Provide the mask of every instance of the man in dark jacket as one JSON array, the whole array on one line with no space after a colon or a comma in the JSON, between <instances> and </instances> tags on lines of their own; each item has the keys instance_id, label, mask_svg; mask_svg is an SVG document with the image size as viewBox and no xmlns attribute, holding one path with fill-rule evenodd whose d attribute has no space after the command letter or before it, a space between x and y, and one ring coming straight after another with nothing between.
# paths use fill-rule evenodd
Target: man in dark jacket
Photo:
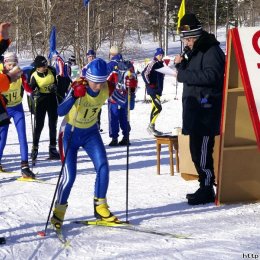
<instances>
[{"instance_id":1,"label":"man in dark jacket","mask_svg":"<svg viewBox=\"0 0 260 260\"><path fill-rule=\"evenodd\" d=\"M157 118L162 110L162 108L160 98L162 94L163 90L164 74L160 73L155 70L164 67L163 62L163 58L164 52L162 48L157 48L155 52L153 60L150 62L142 72L142 77L144 81L146 86L147 94L150 95L152 102L152 108L150 116L150 122L148 126L147 131L151 134L156 135L160 135L163 134L159 131L155 129L155 122Z\"/></svg>"},{"instance_id":2,"label":"man in dark jacket","mask_svg":"<svg viewBox=\"0 0 260 260\"><path fill-rule=\"evenodd\" d=\"M190 150L192 159L199 176L200 187L194 194L187 194L188 204L195 205L209 203L215 201L215 193L213 187L215 177L213 163L213 152L215 135L219 135L221 117L222 95L224 76L224 71L225 57L214 35L210 34L203 30L200 23L194 14L185 14L180 22L180 29L183 42L186 47L186 55L176 55L175 62L177 70L177 80L183 83L183 95L182 99L183 107L183 127L182 131L184 135L190 135Z\"/></svg>"}]
</instances>

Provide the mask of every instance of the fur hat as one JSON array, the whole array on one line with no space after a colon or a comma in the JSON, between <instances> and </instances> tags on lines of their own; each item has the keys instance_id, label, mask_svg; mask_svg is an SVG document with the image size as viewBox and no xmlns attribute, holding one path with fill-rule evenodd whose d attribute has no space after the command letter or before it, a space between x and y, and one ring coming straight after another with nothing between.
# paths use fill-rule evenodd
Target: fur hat
<instances>
[{"instance_id":1,"label":"fur hat","mask_svg":"<svg viewBox=\"0 0 260 260\"><path fill-rule=\"evenodd\" d=\"M164 55L164 50L161 48L157 48L155 52L154 57L158 56L159 55Z\"/></svg>"},{"instance_id":2,"label":"fur hat","mask_svg":"<svg viewBox=\"0 0 260 260\"><path fill-rule=\"evenodd\" d=\"M36 57L33 63L33 66L37 68L42 67L44 67L48 65L47 59L43 56L40 55L36 56Z\"/></svg>"},{"instance_id":3,"label":"fur hat","mask_svg":"<svg viewBox=\"0 0 260 260\"><path fill-rule=\"evenodd\" d=\"M8 62L13 63L18 63L18 59L16 54L13 52L6 52L4 55L4 63L10 63Z\"/></svg>"},{"instance_id":4,"label":"fur hat","mask_svg":"<svg viewBox=\"0 0 260 260\"><path fill-rule=\"evenodd\" d=\"M108 75L107 64L104 60L100 58L96 58L87 65L86 70L86 74L85 76L87 80L97 83L101 83L106 82Z\"/></svg>"},{"instance_id":5,"label":"fur hat","mask_svg":"<svg viewBox=\"0 0 260 260\"><path fill-rule=\"evenodd\" d=\"M111 46L109 53L113 55L115 55L119 53L118 47L116 46Z\"/></svg>"},{"instance_id":6,"label":"fur hat","mask_svg":"<svg viewBox=\"0 0 260 260\"><path fill-rule=\"evenodd\" d=\"M182 18L180 22L180 26L179 31L181 32L180 36L183 38L198 37L201 35L202 31L202 26L201 24L194 14L190 13L192 14L185 14Z\"/></svg>"},{"instance_id":7,"label":"fur hat","mask_svg":"<svg viewBox=\"0 0 260 260\"><path fill-rule=\"evenodd\" d=\"M92 56L96 57L96 54L94 50L91 49L90 48L86 54L86 56Z\"/></svg>"}]
</instances>

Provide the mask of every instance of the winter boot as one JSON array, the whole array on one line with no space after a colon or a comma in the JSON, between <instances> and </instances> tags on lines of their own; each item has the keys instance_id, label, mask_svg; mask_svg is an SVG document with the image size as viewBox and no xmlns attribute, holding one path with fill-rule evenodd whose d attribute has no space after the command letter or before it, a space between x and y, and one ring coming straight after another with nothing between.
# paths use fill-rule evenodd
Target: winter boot
<instances>
[{"instance_id":1,"label":"winter boot","mask_svg":"<svg viewBox=\"0 0 260 260\"><path fill-rule=\"evenodd\" d=\"M0 165L0 172L4 172L3 173L7 171L3 168L1 164Z\"/></svg>"},{"instance_id":2,"label":"winter boot","mask_svg":"<svg viewBox=\"0 0 260 260\"><path fill-rule=\"evenodd\" d=\"M64 218L68 204L61 204L55 203L55 207L53 211L53 214L51 218L51 224L57 229L61 229L64 219Z\"/></svg>"},{"instance_id":3,"label":"winter boot","mask_svg":"<svg viewBox=\"0 0 260 260\"><path fill-rule=\"evenodd\" d=\"M30 178L35 179L36 176L35 175L30 169L28 163L29 162L22 162L21 165L21 171L22 177L26 178Z\"/></svg>"},{"instance_id":4,"label":"winter boot","mask_svg":"<svg viewBox=\"0 0 260 260\"><path fill-rule=\"evenodd\" d=\"M60 159L60 155L57 150L56 147L57 146L50 146L49 149L49 159L54 160L58 160Z\"/></svg>"},{"instance_id":5,"label":"winter boot","mask_svg":"<svg viewBox=\"0 0 260 260\"><path fill-rule=\"evenodd\" d=\"M94 214L97 219L100 219L109 222L117 222L118 220L118 218L111 213L109 209L106 198L94 198Z\"/></svg>"},{"instance_id":6,"label":"winter boot","mask_svg":"<svg viewBox=\"0 0 260 260\"><path fill-rule=\"evenodd\" d=\"M147 130L148 132L149 133L153 135L162 135L163 133L155 129L155 124L150 123L148 126Z\"/></svg>"},{"instance_id":7,"label":"winter boot","mask_svg":"<svg viewBox=\"0 0 260 260\"><path fill-rule=\"evenodd\" d=\"M213 186L204 186L206 187L201 187L193 194L186 194L190 196L188 196L188 204L191 205L196 205L210 203L215 202L215 192Z\"/></svg>"},{"instance_id":8,"label":"winter boot","mask_svg":"<svg viewBox=\"0 0 260 260\"><path fill-rule=\"evenodd\" d=\"M117 138L113 138L111 142L110 141L109 146L117 146L118 144L118 139Z\"/></svg>"},{"instance_id":9,"label":"winter boot","mask_svg":"<svg viewBox=\"0 0 260 260\"><path fill-rule=\"evenodd\" d=\"M118 144L121 146L126 146L127 144L127 137L123 137L122 139ZM131 145L130 141L129 144L130 145Z\"/></svg>"},{"instance_id":10,"label":"winter boot","mask_svg":"<svg viewBox=\"0 0 260 260\"><path fill-rule=\"evenodd\" d=\"M186 199L190 199L194 197L196 193L195 191L194 193L190 193L186 194Z\"/></svg>"},{"instance_id":11,"label":"winter boot","mask_svg":"<svg viewBox=\"0 0 260 260\"><path fill-rule=\"evenodd\" d=\"M36 160L38 153L38 146L33 146L32 149L31 154L31 158L34 162Z\"/></svg>"}]
</instances>

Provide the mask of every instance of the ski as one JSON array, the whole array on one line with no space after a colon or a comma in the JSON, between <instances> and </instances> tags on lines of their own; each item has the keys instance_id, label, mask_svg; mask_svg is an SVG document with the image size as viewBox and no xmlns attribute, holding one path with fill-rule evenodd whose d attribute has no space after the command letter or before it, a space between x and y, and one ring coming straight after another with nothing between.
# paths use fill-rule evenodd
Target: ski
<instances>
[{"instance_id":1,"label":"ski","mask_svg":"<svg viewBox=\"0 0 260 260\"><path fill-rule=\"evenodd\" d=\"M132 225L134 224L129 224L125 222L109 222L101 220L85 220L81 221L73 221L72 223L85 225L88 226L100 226L114 228L123 229L137 232L151 234L160 236L164 236L181 239L187 239L191 237L189 235L181 234L177 234L165 232L158 231L153 229L145 228L140 226Z\"/></svg>"},{"instance_id":2,"label":"ski","mask_svg":"<svg viewBox=\"0 0 260 260\"><path fill-rule=\"evenodd\" d=\"M0 246L2 244L6 244L6 240L5 237L0 237Z\"/></svg>"},{"instance_id":3,"label":"ski","mask_svg":"<svg viewBox=\"0 0 260 260\"><path fill-rule=\"evenodd\" d=\"M47 182L43 180L39 179L27 178L23 177L19 177L14 180L25 182L35 182L39 183L52 185L56 185L57 184Z\"/></svg>"},{"instance_id":4,"label":"ski","mask_svg":"<svg viewBox=\"0 0 260 260\"><path fill-rule=\"evenodd\" d=\"M0 171L1 174L18 174L17 172L13 172L13 171ZM19 173L19 174L21 174Z\"/></svg>"}]
</instances>

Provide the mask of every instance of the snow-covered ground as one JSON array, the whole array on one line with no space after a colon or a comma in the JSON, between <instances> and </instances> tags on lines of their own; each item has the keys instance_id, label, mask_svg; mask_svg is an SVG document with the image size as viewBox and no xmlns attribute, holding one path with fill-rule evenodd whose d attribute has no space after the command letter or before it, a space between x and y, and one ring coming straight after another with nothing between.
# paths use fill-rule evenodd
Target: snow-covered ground
<instances>
[{"instance_id":1,"label":"snow-covered ground","mask_svg":"<svg viewBox=\"0 0 260 260\"><path fill-rule=\"evenodd\" d=\"M80 151L78 158L78 174L70 198L64 225L64 234L70 242L70 247L64 248L54 235L52 231L48 229L46 238L38 237L36 232L44 229L61 166L57 161L46 161L48 154L48 125L47 120L42 134L39 151L39 161L33 170L38 173L37 177L47 183L15 182L14 177L19 177L20 165L19 145L14 124L10 125L8 139L2 163L6 170L17 172L17 174L8 174L0 173L0 236L7 237L7 244L0 246L0 259L24 260L29 259L45 260L50 259L164 259L239 259L260 257L260 203L248 204L237 204L216 206L212 203L198 206L189 206L185 198L186 193L195 191L198 187L198 181L186 181L175 171L175 176L170 176L169 157L167 146L162 146L161 175L156 175L156 150L154 137L149 135L146 130L149 120L151 105L143 102L144 96L144 85L139 77L140 87L137 93L137 100L135 110L131 112L130 118L132 130L130 135L131 143L129 154L129 221L135 225L159 231L185 235L189 235L189 239L180 239L105 227L86 227L71 223L73 220L93 219L93 194L95 175L92 163L84 152ZM107 106L104 104L102 111L102 137L106 145L110 168L110 182L108 194L108 201L111 211L121 219L125 220L126 202L126 147L107 147L110 140L108 133ZM181 125L181 97L182 87L179 83L176 97L176 78L166 77L163 97L163 109L156 123L157 129L168 132ZM25 101L28 142L30 151L32 145L31 118Z\"/></svg>"},{"instance_id":2,"label":"snow-covered ground","mask_svg":"<svg viewBox=\"0 0 260 260\"><path fill-rule=\"evenodd\" d=\"M148 259L242 259L249 254L260 256L260 248L259 244L260 236L260 204L238 204L217 206L210 204L192 207L187 204L185 197L187 192L192 192L197 189L198 185L197 181L184 181L178 173L170 177L168 150L166 146L162 148L161 175L156 175L156 150L154 138L145 131L149 120L150 104L142 102L144 95L143 83L140 78L140 87L137 93L137 101L135 110L131 114L131 137L129 173L129 219L131 223L154 230L180 234L189 235L191 239L178 239L103 227L85 227L70 223L72 220L93 219L93 191L95 176L93 166L88 157L81 151L78 158L78 174L70 198L64 226L65 235L71 242L71 246L64 249L49 228L46 238L38 237L36 232L44 229L58 176L61 166L59 162L51 162L44 160L48 154L48 134L47 121L42 134L40 146L39 161L34 170L38 174L38 178L46 181L46 183L33 183L13 181L19 174L7 174L1 173L0 178L1 207L0 212L0 234L7 237L7 244L0 246L0 259ZM126 199L126 147L107 147L107 152L111 169L108 199L111 210L121 219L125 219ZM177 96L178 100L174 99L176 92L174 78L166 77L166 86L162 99L166 101L163 105L163 110L158 120L158 129L168 132L181 125L181 85L179 84ZM7 170L19 172L20 164L19 147L15 127L11 125L2 163ZM109 141L107 122L107 107L105 104L102 111L102 137L106 145ZM26 108L27 132L30 150L32 143L32 137L30 123L30 114Z\"/></svg>"}]
</instances>

